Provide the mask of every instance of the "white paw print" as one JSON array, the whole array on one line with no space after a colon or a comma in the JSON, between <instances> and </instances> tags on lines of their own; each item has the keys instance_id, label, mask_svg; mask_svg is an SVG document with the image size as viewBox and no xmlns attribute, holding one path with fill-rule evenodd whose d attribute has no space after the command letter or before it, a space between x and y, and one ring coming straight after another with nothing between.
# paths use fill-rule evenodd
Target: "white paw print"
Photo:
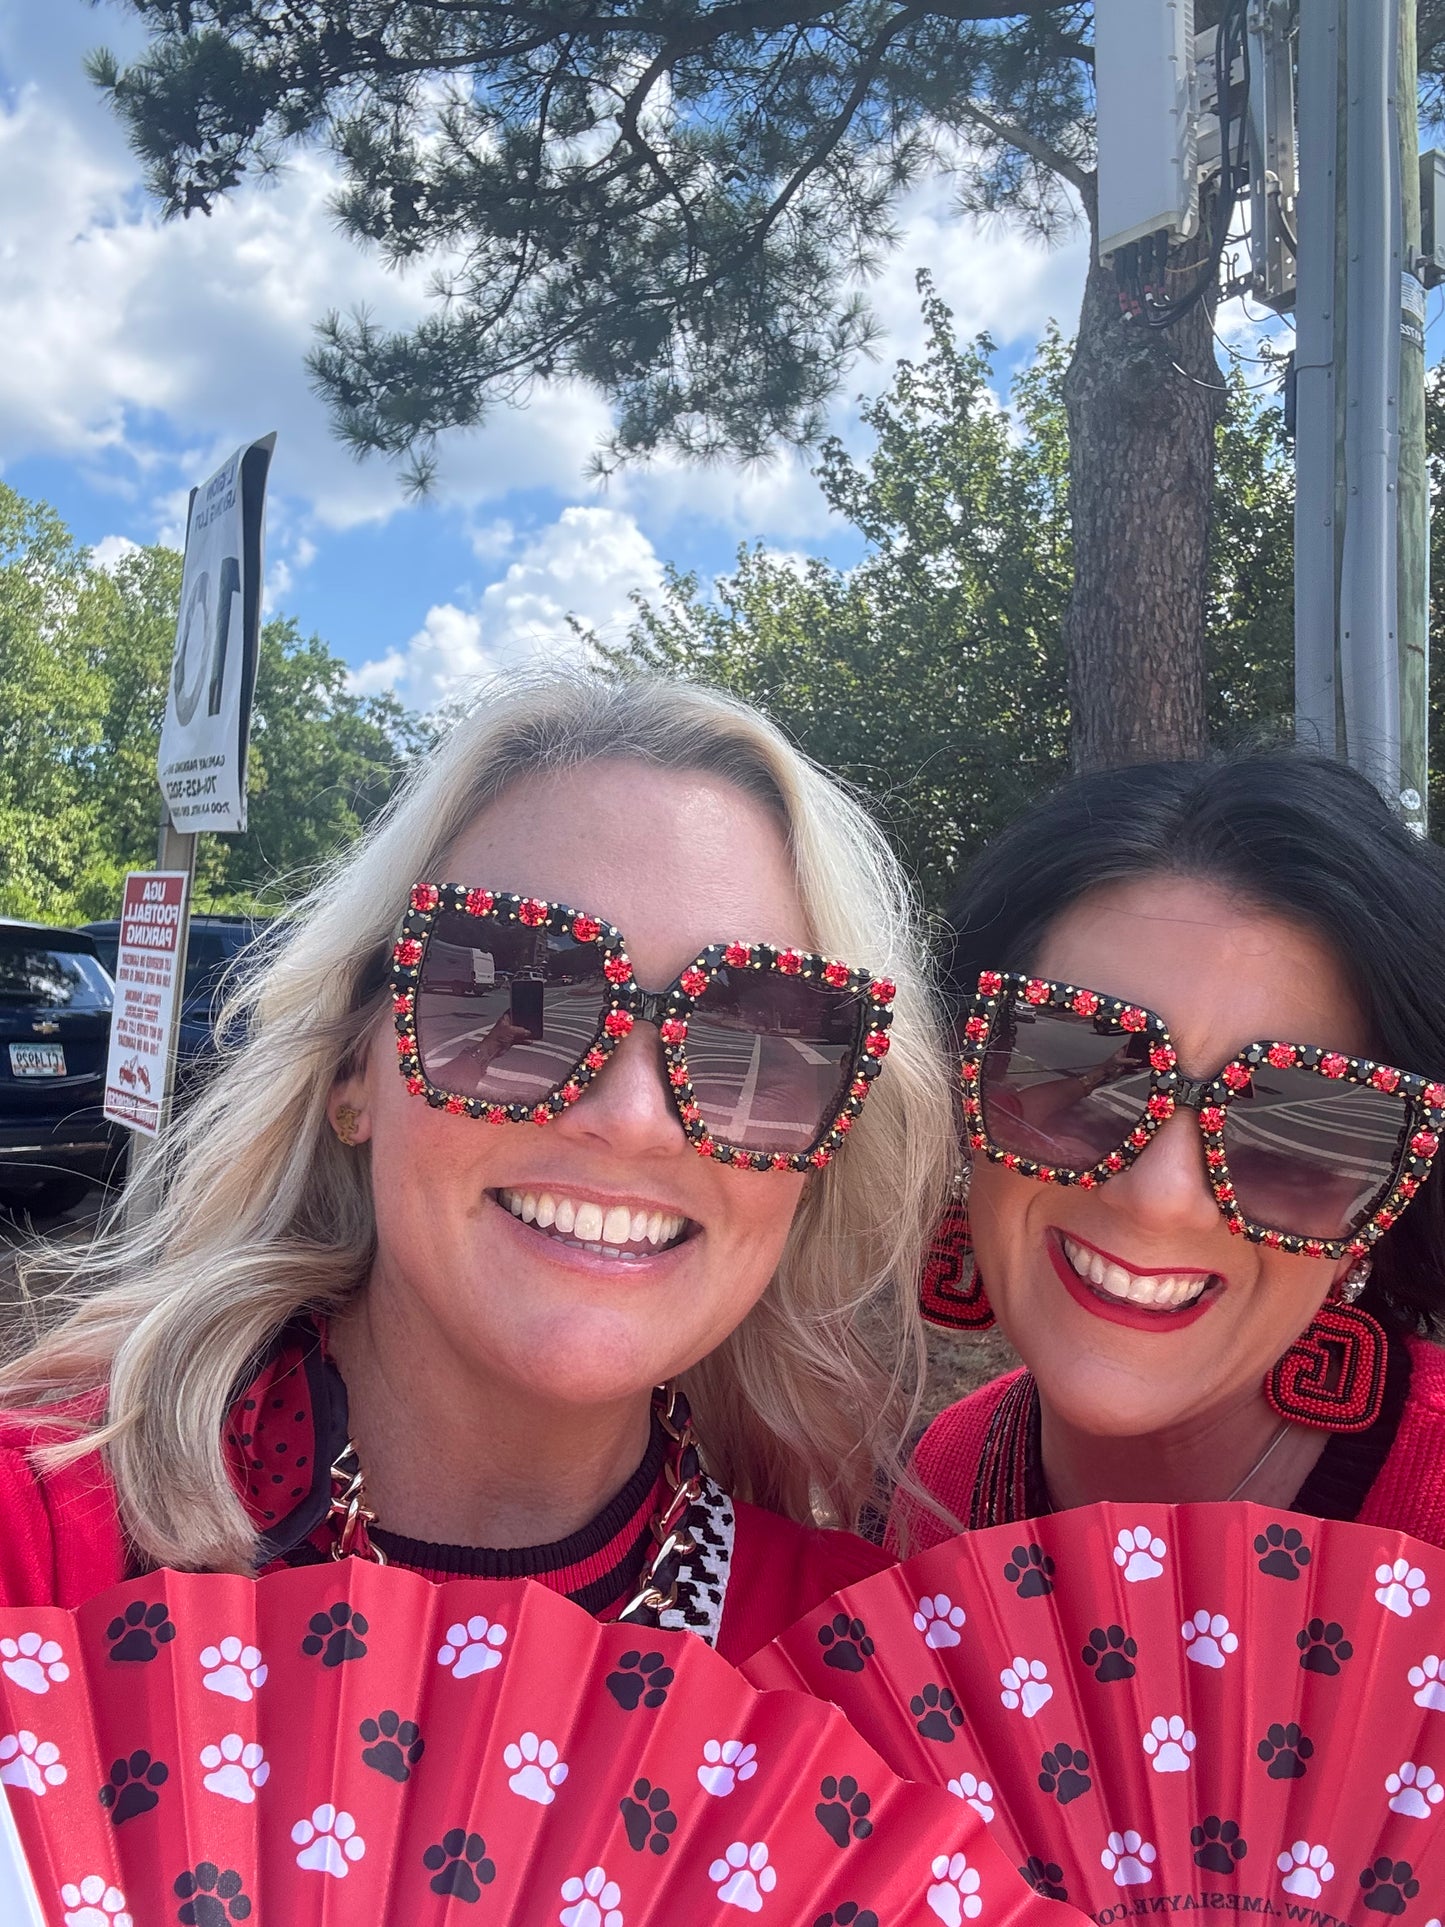
<instances>
[{"instance_id":1,"label":"white paw print","mask_svg":"<svg viewBox=\"0 0 1445 1927\"><path fill-rule=\"evenodd\" d=\"M356 1831L356 1822L351 1814L328 1803L315 1808L309 1818L298 1821L291 1830L292 1841L302 1850L295 1856L299 1867L341 1877L347 1874L351 1864L361 1859L365 1852L365 1842Z\"/></svg>"},{"instance_id":2,"label":"white paw print","mask_svg":"<svg viewBox=\"0 0 1445 1927\"><path fill-rule=\"evenodd\" d=\"M1429 1605L1431 1596L1424 1571L1401 1557L1390 1564L1381 1564L1376 1570L1377 1589L1374 1596L1379 1604L1398 1616L1408 1618L1414 1610Z\"/></svg>"},{"instance_id":3,"label":"white paw print","mask_svg":"<svg viewBox=\"0 0 1445 1927\"><path fill-rule=\"evenodd\" d=\"M569 1770L567 1764L560 1760L557 1747L550 1739L541 1739L531 1731L523 1733L517 1741L506 1746L503 1755L504 1763L512 1772L508 1783L513 1793L542 1805L550 1805L556 1797L555 1790L565 1782Z\"/></svg>"},{"instance_id":4,"label":"white paw print","mask_svg":"<svg viewBox=\"0 0 1445 1927\"><path fill-rule=\"evenodd\" d=\"M1196 1736L1180 1716L1156 1716L1151 1722L1150 1729L1142 1737L1142 1745L1156 1773L1186 1772L1191 1764L1190 1756L1196 1748Z\"/></svg>"},{"instance_id":5,"label":"white paw print","mask_svg":"<svg viewBox=\"0 0 1445 1927\"><path fill-rule=\"evenodd\" d=\"M79 1883L65 1883L60 1890L61 1903L67 1910L64 1916L65 1927L134 1927L133 1917L126 1909L125 1896L120 1889L112 1885L100 1874L86 1875Z\"/></svg>"},{"instance_id":6,"label":"white paw print","mask_svg":"<svg viewBox=\"0 0 1445 1927\"><path fill-rule=\"evenodd\" d=\"M16 1685L35 1694L45 1694L52 1684L61 1684L70 1677L60 1643L32 1631L23 1633L16 1638L0 1638L0 1670Z\"/></svg>"},{"instance_id":7,"label":"white paw print","mask_svg":"<svg viewBox=\"0 0 1445 1927\"><path fill-rule=\"evenodd\" d=\"M1320 1898L1324 1884L1333 1879L1335 1871L1326 1846L1297 1840L1289 1849L1278 1854L1277 1865L1283 1877L1281 1884L1285 1891L1303 1898Z\"/></svg>"},{"instance_id":8,"label":"white paw print","mask_svg":"<svg viewBox=\"0 0 1445 1927\"><path fill-rule=\"evenodd\" d=\"M258 1649L235 1636L230 1636L204 1648L199 1656L204 1686L214 1692L241 1702L249 1702L268 1677L268 1670Z\"/></svg>"},{"instance_id":9,"label":"white paw print","mask_svg":"<svg viewBox=\"0 0 1445 1927\"><path fill-rule=\"evenodd\" d=\"M1123 1569L1126 1582L1140 1582L1160 1576L1163 1571L1163 1561L1167 1554L1165 1541L1153 1534L1150 1528L1141 1525L1131 1529L1120 1529L1112 1556L1115 1564Z\"/></svg>"},{"instance_id":10,"label":"white paw print","mask_svg":"<svg viewBox=\"0 0 1445 1927\"><path fill-rule=\"evenodd\" d=\"M939 1855L931 1861L933 1884L929 1887L927 1897L930 1910L948 1927L962 1927L963 1921L976 1919L982 1911L982 1901L979 1895L980 1877L976 1869L969 1867L965 1853L957 1852L951 1855Z\"/></svg>"},{"instance_id":11,"label":"white paw print","mask_svg":"<svg viewBox=\"0 0 1445 1927\"><path fill-rule=\"evenodd\" d=\"M1200 1609L1181 1625L1181 1637L1186 1643L1186 1657L1193 1662L1216 1669L1223 1668L1227 1657L1238 1651L1239 1639L1230 1628L1230 1622L1225 1615Z\"/></svg>"},{"instance_id":12,"label":"white paw print","mask_svg":"<svg viewBox=\"0 0 1445 1927\"><path fill-rule=\"evenodd\" d=\"M730 1795L737 1785L753 1777L757 1770L755 1745L732 1739L720 1742L711 1738L704 1745L703 1762L697 1769L697 1777L705 1792L720 1797Z\"/></svg>"},{"instance_id":13,"label":"white paw print","mask_svg":"<svg viewBox=\"0 0 1445 1927\"><path fill-rule=\"evenodd\" d=\"M1445 1799L1445 1791L1432 1768L1407 1761L1386 1777L1385 1788L1390 1797L1388 1805L1392 1812L1407 1817L1428 1818L1431 1809Z\"/></svg>"},{"instance_id":14,"label":"white paw print","mask_svg":"<svg viewBox=\"0 0 1445 1927\"><path fill-rule=\"evenodd\" d=\"M1031 1718L1053 1697L1053 1688L1047 1681L1047 1668L1044 1662L1015 1656L1010 1666L1000 1673L1001 1701L1006 1710L1021 1710L1025 1717Z\"/></svg>"},{"instance_id":15,"label":"white paw print","mask_svg":"<svg viewBox=\"0 0 1445 1927\"><path fill-rule=\"evenodd\" d=\"M954 1604L949 1595L941 1593L935 1596L925 1596L920 1599L913 1615L914 1628L923 1636L926 1645L935 1650L957 1646L960 1642L960 1632L966 1621L966 1613L962 1607Z\"/></svg>"},{"instance_id":16,"label":"white paw print","mask_svg":"<svg viewBox=\"0 0 1445 1927\"><path fill-rule=\"evenodd\" d=\"M563 1927L623 1927L623 1915L620 1910L621 1892L617 1883L609 1879L604 1868L599 1865L591 1868L584 1875L571 1877L564 1881L561 1890L562 1900L573 1904L563 1907L559 1917Z\"/></svg>"},{"instance_id":17,"label":"white paw print","mask_svg":"<svg viewBox=\"0 0 1445 1927\"><path fill-rule=\"evenodd\" d=\"M23 1729L17 1733L7 1733L0 1740L0 1783L25 1789L35 1794L43 1795L49 1787L62 1785L67 1778L67 1770L60 1760L59 1748L54 1742L38 1740L33 1732Z\"/></svg>"},{"instance_id":18,"label":"white paw print","mask_svg":"<svg viewBox=\"0 0 1445 1927\"><path fill-rule=\"evenodd\" d=\"M1146 1882L1152 1878L1151 1870L1157 1858L1157 1849L1135 1829L1110 1832L1100 1856L1101 1864L1112 1876L1116 1885L1121 1887Z\"/></svg>"},{"instance_id":19,"label":"white paw print","mask_svg":"<svg viewBox=\"0 0 1445 1927\"><path fill-rule=\"evenodd\" d=\"M956 1796L966 1801L980 1816L985 1822L991 1822L995 1816L995 1810L992 1804L994 1793L990 1783L980 1779L970 1772L964 1772L958 1778L948 1781L948 1790Z\"/></svg>"},{"instance_id":20,"label":"white paw print","mask_svg":"<svg viewBox=\"0 0 1445 1927\"><path fill-rule=\"evenodd\" d=\"M749 1912L761 1912L765 1895L773 1891L777 1883L777 1873L769 1863L769 1850L765 1843L760 1842L750 1845L736 1840L726 1850L725 1855L714 1860L709 1867L709 1878L717 1884L717 1896L720 1902L735 1905Z\"/></svg>"},{"instance_id":21,"label":"white paw print","mask_svg":"<svg viewBox=\"0 0 1445 1927\"><path fill-rule=\"evenodd\" d=\"M1415 1703L1425 1709L1445 1711L1445 1664L1439 1655L1426 1655L1419 1664L1410 1668L1407 1675L1410 1685L1417 1689L1414 1694Z\"/></svg>"},{"instance_id":22,"label":"white paw print","mask_svg":"<svg viewBox=\"0 0 1445 1927\"><path fill-rule=\"evenodd\" d=\"M438 1663L450 1670L459 1681L500 1667L504 1657L500 1649L507 1642L507 1629L481 1615L473 1615L464 1623L455 1623L447 1629L446 1640L437 1653Z\"/></svg>"},{"instance_id":23,"label":"white paw print","mask_svg":"<svg viewBox=\"0 0 1445 1927\"><path fill-rule=\"evenodd\" d=\"M254 1804L257 1790L265 1784L270 1774L270 1765L265 1759L263 1746L256 1742L246 1742L240 1734L231 1733L224 1736L218 1744L208 1744L200 1750L199 1761L204 1770L203 1784L209 1791L244 1804Z\"/></svg>"}]
</instances>

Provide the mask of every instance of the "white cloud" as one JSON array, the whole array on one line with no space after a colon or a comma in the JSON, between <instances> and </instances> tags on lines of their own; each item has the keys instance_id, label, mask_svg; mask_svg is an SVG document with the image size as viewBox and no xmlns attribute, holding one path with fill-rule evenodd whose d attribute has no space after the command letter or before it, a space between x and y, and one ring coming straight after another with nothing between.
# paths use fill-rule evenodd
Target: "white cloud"
<instances>
[{"instance_id":1,"label":"white cloud","mask_svg":"<svg viewBox=\"0 0 1445 1927\"><path fill-rule=\"evenodd\" d=\"M610 508L572 506L547 527L526 538L503 576L486 587L472 609L449 602L432 605L422 626L399 651L395 649L353 671L351 686L364 695L391 688L408 706L428 710L464 691L476 679L522 663L573 658L579 646L568 618L574 616L606 640L621 639L631 615L630 593L654 593L662 581L661 565L651 543L632 517Z\"/></svg>"},{"instance_id":2,"label":"white cloud","mask_svg":"<svg viewBox=\"0 0 1445 1927\"><path fill-rule=\"evenodd\" d=\"M92 547L90 555L92 566L112 573L127 555L139 552L139 545L124 535L112 534L104 537Z\"/></svg>"}]
</instances>

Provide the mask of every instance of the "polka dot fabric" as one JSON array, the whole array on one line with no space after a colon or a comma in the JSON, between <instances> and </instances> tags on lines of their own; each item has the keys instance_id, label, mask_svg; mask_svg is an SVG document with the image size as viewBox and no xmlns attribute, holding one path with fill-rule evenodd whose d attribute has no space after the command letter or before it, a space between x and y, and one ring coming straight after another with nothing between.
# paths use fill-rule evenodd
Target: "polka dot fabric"
<instances>
[{"instance_id":1,"label":"polka dot fabric","mask_svg":"<svg viewBox=\"0 0 1445 1927\"><path fill-rule=\"evenodd\" d=\"M756 1915L781 1927L1064 1926L1070 1918L1024 1883L972 1807L891 1774L840 1713L810 1695L760 1693L693 1635L602 1625L535 1581L462 1581L436 1587L415 1574L350 1560L261 1578L153 1573L69 1613L56 1609L0 1610L0 1773L44 1927L337 1927L419 1927L468 1919L541 1927L705 1927Z\"/></svg>"},{"instance_id":2,"label":"polka dot fabric","mask_svg":"<svg viewBox=\"0 0 1445 1927\"><path fill-rule=\"evenodd\" d=\"M1397 1917L1425 1926L1445 1909L1445 1554L1396 1533L1243 1505L1092 1507L963 1535L838 1595L748 1662L745 1673L762 1687L804 1686L840 1707L896 1772L945 1787L979 1815L1037 1893L1082 1907L1099 1924L1193 1911L1258 1914L1331 1927Z\"/></svg>"}]
</instances>

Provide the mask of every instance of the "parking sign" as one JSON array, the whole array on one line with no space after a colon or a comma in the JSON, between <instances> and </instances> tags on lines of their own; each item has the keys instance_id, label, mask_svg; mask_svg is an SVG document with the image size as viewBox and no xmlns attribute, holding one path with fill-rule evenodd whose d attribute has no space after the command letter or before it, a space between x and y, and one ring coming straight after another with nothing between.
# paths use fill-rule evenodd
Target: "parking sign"
<instances>
[{"instance_id":1,"label":"parking sign","mask_svg":"<svg viewBox=\"0 0 1445 1927\"><path fill-rule=\"evenodd\" d=\"M104 1115L151 1138L158 1134L175 1021L187 881L185 872L134 872L126 876L115 974L116 991L110 1038L104 1101Z\"/></svg>"}]
</instances>

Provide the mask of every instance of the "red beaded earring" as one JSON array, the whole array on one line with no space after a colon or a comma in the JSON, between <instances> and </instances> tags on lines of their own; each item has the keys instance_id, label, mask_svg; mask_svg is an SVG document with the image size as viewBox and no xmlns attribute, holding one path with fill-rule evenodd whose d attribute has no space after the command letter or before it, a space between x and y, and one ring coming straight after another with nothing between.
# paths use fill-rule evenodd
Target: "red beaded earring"
<instances>
[{"instance_id":1,"label":"red beaded earring","mask_svg":"<svg viewBox=\"0 0 1445 1927\"><path fill-rule=\"evenodd\" d=\"M1276 1363L1264 1382L1267 1401L1281 1418L1314 1429L1351 1433L1367 1431L1378 1420L1383 1404L1387 1351L1387 1336L1378 1321L1355 1304L1369 1277L1370 1259L1359 1258L1305 1330Z\"/></svg>"},{"instance_id":2,"label":"red beaded earring","mask_svg":"<svg viewBox=\"0 0 1445 1927\"><path fill-rule=\"evenodd\" d=\"M923 1316L935 1326L957 1330L984 1330L995 1323L973 1252L968 1216L968 1173L963 1171L954 1180L953 1195L934 1232L925 1260L920 1287L920 1303Z\"/></svg>"}]
</instances>

